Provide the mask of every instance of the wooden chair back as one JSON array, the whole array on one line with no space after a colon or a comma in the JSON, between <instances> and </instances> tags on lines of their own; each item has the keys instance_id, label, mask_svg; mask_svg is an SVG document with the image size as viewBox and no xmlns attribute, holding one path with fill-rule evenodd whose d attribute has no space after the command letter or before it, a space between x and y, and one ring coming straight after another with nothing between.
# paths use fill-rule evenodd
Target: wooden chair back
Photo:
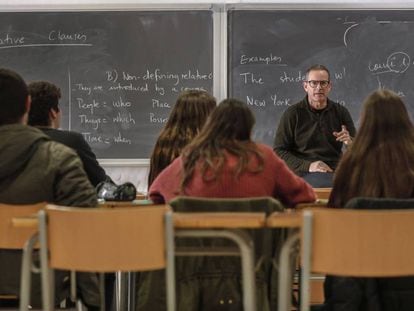
<instances>
[{"instance_id":1,"label":"wooden chair back","mask_svg":"<svg viewBox=\"0 0 414 311\"><path fill-rule=\"evenodd\" d=\"M412 242L414 235L414 210L360 210L324 208L320 209L311 209L304 211L302 230L302 277L301 293L303 307L302 311L309 310L309 280L311 272L341 276L358 277L393 277L414 275L414 247Z\"/></svg>"},{"instance_id":2,"label":"wooden chair back","mask_svg":"<svg viewBox=\"0 0 414 311\"><path fill-rule=\"evenodd\" d=\"M25 243L33 234L37 232L37 224L33 225L33 220L36 222L35 216L39 210L43 209L46 205L46 203L39 203L37 204L18 205L10 204L0 204L0 248L5 249L22 249Z\"/></svg>"},{"instance_id":3,"label":"wooden chair back","mask_svg":"<svg viewBox=\"0 0 414 311\"><path fill-rule=\"evenodd\" d=\"M156 205L149 207L121 207L113 209L95 208L73 208L48 205L46 211L48 224L47 228L48 246L50 257L50 267L57 269L64 269L82 271L108 272L113 271L139 271L159 269L166 267L165 234L164 216L169 211L169 207L165 205Z\"/></svg>"},{"instance_id":4,"label":"wooden chair back","mask_svg":"<svg viewBox=\"0 0 414 311\"><path fill-rule=\"evenodd\" d=\"M414 231L414 210L365 210L333 209L313 209L307 212L312 214L312 247L311 268L313 272L345 276L382 277L414 275L414 247L413 243Z\"/></svg>"}]
</instances>

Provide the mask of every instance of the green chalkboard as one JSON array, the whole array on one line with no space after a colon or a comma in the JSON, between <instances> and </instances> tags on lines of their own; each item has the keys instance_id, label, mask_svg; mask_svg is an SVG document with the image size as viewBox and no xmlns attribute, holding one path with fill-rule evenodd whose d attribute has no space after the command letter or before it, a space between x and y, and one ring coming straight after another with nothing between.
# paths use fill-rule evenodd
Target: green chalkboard
<instances>
[{"instance_id":1,"label":"green chalkboard","mask_svg":"<svg viewBox=\"0 0 414 311\"><path fill-rule=\"evenodd\" d=\"M212 92L213 84L213 19L211 10L174 10L170 11L90 11L68 12L14 12L0 13L0 54L1 66L12 69L20 73L26 81L45 80L58 84L62 91L61 105L63 113L62 127L82 133L98 157L108 159L130 159L149 158L154 143L171 110L179 93L183 90L197 88Z\"/></svg>"},{"instance_id":2,"label":"green chalkboard","mask_svg":"<svg viewBox=\"0 0 414 311\"><path fill-rule=\"evenodd\" d=\"M414 109L414 10L301 10L233 10L228 12L229 50L228 95L247 101L255 112L257 123L254 132L255 139L272 145L279 119L288 106L297 102L305 96L302 85L306 69L313 64L322 64L330 68L333 87L330 95L331 99L340 103L347 107L357 125L362 103L366 95L379 88L389 88L401 95L413 117Z\"/></svg>"}]
</instances>

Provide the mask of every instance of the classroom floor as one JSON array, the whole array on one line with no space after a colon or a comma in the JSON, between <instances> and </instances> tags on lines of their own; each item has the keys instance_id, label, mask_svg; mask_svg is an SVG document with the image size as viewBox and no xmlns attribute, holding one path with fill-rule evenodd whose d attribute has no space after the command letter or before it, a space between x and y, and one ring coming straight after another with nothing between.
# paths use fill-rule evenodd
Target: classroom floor
<instances>
[{"instance_id":1,"label":"classroom floor","mask_svg":"<svg viewBox=\"0 0 414 311\"><path fill-rule=\"evenodd\" d=\"M14 299L1 299L0 302L0 311L17 311L19 310L18 301ZM76 311L76 308L66 308L64 309L54 309L57 311L61 310L62 311ZM41 311L41 309L30 309L30 311Z\"/></svg>"}]
</instances>

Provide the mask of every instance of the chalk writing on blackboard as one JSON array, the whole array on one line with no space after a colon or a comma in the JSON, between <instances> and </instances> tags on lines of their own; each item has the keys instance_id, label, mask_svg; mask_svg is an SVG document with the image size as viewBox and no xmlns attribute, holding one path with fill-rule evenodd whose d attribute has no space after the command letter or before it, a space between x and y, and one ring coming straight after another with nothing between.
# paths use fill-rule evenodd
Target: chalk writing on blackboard
<instances>
[{"instance_id":1,"label":"chalk writing on blackboard","mask_svg":"<svg viewBox=\"0 0 414 311\"><path fill-rule=\"evenodd\" d=\"M157 137L166 121L179 93L187 89L202 89L212 93L213 85L213 13L208 9L185 10L104 11L24 12L0 12L0 58L3 66L19 72L27 82L42 80L53 82L61 88L62 128L80 132L90 144L98 158L109 159L142 159L149 158Z\"/></svg>"},{"instance_id":2,"label":"chalk writing on blackboard","mask_svg":"<svg viewBox=\"0 0 414 311\"><path fill-rule=\"evenodd\" d=\"M94 84L88 84L75 79L69 74L68 80L71 81L70 96L72 98L71 113L72 118L71 123L80 123L80 132L89 143L107 145L132 144L133 139L132 132L138 124L134 116L137 111L136 105L145 105L144 110L148 124L157 123L162 124L168 121L168 117L159 115L159 111L172 109L172 104L163 98L166 94L177 93L190 88L183 86L183 82L190 80L197 81L207 81L212 80L212 73L189 69L178 72L164 72L158 68L152 69L144 69L141 73L122 71L113 68L102 72L98 84L95 77ZM152 94L149 102L139 103L135 100L136 96L130 94L147 93ZM111 125L118 126L123 130L119 132L108 134L103 130ZM192 84L191 89L206 90L203 85ZM101 99L102 94L107 96Z\"/></svg>"},{"instance_id":3,"label":"chalk writing on blackboard","mask_svg":"<svg viewBox=\"0 0 414 311\"><path fill-rule=\"evenodd\" d=\"M229 71L228 75L229 87L229 96L239 98L247 102L254 112L256 120L252 138L273 146L274 137L280 118L288 107L303 99L305 95L302 85L306 78L306 69L313 64L322 64L330 68L332 88L329 98L347 107L357 125L362 104L367 95L378 88L388 88L403 97L409 111L412 115L414 111L414 89L411 84L414 79L413 59L414 55L414 10L260 10L236 10L229 11Z\"/></svg>"}]
</instances>

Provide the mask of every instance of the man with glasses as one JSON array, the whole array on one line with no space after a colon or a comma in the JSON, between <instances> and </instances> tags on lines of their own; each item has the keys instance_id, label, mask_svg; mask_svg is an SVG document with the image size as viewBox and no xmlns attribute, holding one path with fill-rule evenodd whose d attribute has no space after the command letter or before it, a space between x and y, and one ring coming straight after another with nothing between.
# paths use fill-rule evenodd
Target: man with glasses
<instances>
[{"instance_id":1,"label":"man with glasses","mask_svg":"<svg viewBox=\"0 0 414 311\"><path fill-rule=\"evenodd\" d=\"M342 148L351 144L356 131L353 121L347 109L343 106L327 98L332 87L329 70L324 65L313 65L306 72L306 79L303 84L306 95L303 100L287 109L282 116L277 131L274 143L274 150L287 164L297 174L305 179L314 187L331 187L333 172L337 165L342 152Z\"/></svg>"}]
</instances>

